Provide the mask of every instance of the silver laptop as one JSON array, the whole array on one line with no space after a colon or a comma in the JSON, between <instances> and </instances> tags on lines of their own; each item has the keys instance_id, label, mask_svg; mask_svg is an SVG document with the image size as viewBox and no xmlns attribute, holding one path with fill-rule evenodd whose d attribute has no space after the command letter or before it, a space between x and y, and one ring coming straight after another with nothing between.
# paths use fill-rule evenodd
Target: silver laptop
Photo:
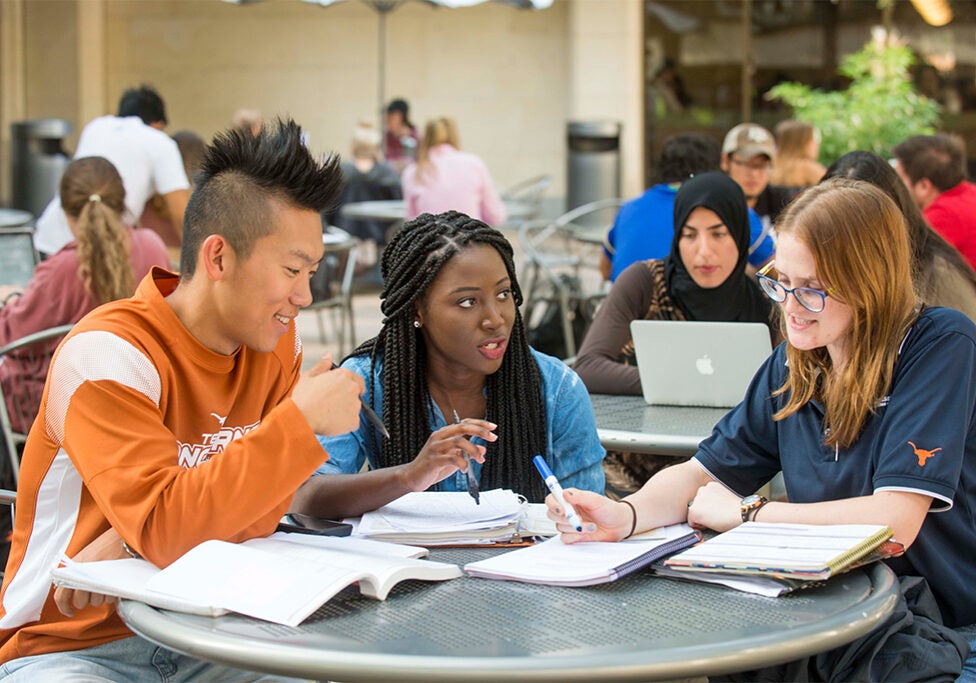
<instances>
[{"instance_id":1,"label":"silver laptop","mask_svg":"<svg viewBox=\"0 0 976 683\"><path fill-rule=\"evenodd\" d=\"M33 231L29 228L18 228L0 229L0 285L13 285L26 286L33 276L33 272L38 260L38 255L33 244Z\"/></svg>"},{"instance_id":2,"label":"silver laptop","mask_svg":"<svg viewBox=\"0 0 976 683\"><path fill-rule=\"evenodd\" d=\"M741 402L752 377L771 352L769 328L761 323L670 321L634 320L630 325L644 398L648 404L717 407L732 407Z\"/></svg>"}]
</instances>

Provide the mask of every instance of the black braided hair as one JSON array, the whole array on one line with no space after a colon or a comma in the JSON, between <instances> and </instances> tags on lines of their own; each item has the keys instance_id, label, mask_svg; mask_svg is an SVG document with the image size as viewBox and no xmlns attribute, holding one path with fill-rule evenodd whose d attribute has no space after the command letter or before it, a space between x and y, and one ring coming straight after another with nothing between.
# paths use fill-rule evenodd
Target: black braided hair
<instances>
[{"instance_id":1,"label":"black braided hair","mask_svg":"<svg viewBox=\"0 0 976 683\"><path fill-rule=\"evenodd\" d=\"M380 352L383 356L383 416L391 437L382 441L381 467L412 462L430 436L431 403L427 375L427 352L421 331L414 327L417 300L423 296L444 265L458 252L476 243L491 246L502 256L509 277L516 308L515 320L500 370L487 378L487 419L497 425L498 441L489 443L480 481L483 489L510 488L524 495L532 502L541 502L547 492L531 461L535 454L547 454L547 422L540 370L530 351L521 314L522 293L517 282L512 247L499 231L460 212L452 211L436 215L424 214L405 224L382 253L381 268L384 285L380 296L384 322L378 335L362 344L350 355L371 356L370 386L371 400L375 400L373 367ZM371 428L368 439L375 453L379 435Z\"/></svg>"}]
</instances>

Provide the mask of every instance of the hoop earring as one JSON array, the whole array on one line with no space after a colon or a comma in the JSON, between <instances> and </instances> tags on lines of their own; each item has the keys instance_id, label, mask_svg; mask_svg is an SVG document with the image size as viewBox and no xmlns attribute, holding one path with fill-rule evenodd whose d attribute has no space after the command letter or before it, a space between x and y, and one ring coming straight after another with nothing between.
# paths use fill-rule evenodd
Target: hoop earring
<instances>
[{"instance_id":1,"label":"hoop earring","mask_svg":"<svg viewBox=\"0 0 976 683\"><path fill-rule=\"evenodd\" d=\"M417 320L414 320L413 325L414 327L418 329L421 328L422 324L421 321Z\"/></svg>"}]
</instances>

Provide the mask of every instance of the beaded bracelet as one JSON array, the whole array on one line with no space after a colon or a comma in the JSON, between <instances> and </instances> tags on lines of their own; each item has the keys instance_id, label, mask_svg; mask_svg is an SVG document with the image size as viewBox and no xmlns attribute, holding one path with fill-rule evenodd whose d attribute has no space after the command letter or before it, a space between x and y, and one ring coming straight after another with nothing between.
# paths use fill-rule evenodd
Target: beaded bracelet
<instances>
[{"instance_id":1,"label":"beaded bracelet","mask_svg":"<svg viewBox=\"0 0 976 683\"><path fill-rule=\"evenodd\" d=\"M632 503L626 500L620 500L620 502L628 506L631 510L633 514L633 519L632 526L630 532L623 538L625 539L630 538L634 533L636 529L637 521L637 513L635 508Z\"/></svg>"}]
</instances>

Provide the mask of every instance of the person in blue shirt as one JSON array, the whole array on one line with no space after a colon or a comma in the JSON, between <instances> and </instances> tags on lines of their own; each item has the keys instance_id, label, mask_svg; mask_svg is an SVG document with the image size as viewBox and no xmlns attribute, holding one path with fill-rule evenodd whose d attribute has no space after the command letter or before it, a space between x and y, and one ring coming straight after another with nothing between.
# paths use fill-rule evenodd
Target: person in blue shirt
<instances>
[{"instance_id":1,"label":"person in blue shirt","mask_svg":"<svg viewBox=\"0 0 976 683\"><path fill-rule=\"evenodd\" d=\"M718 144L710 138L701 134L677 134L665 140L657 170L657 182L640 196L624 204L619 211L605 241L600 267L604 278L614 282L627 267L636 262L651 259L664 259L670 251L673 233L672 218L676 195L683 182L698 174L719 169L721 153ZM770 230L753 210L748 209L749 235L748 264L753 267L760 267L773 256L774 246Z\"/></svg>"},{"instance_id":2,"label":"person in blue shirt","mask_svg":"<svg viewBox=\"0 0 976 683\"><path fill-rule=\"evenodd\" d=\"M531 459L541 453L563 484L595 492L604 490L603 455L585 385L568 366L529 347L519 307L522 302L510 244L500 232L457 211L435 215L424 214L405 224L383 252L381 306L385 319L378 336L362 344L341 364L366 378L365 400L382 418L391 438L385 438L364 418L358 431L340 437L319 437L328 459L294 496L294 511L330 518L354 516L376 508L413 490L466 491L466 469L471 466L482 490L510 488L533 502L543 501L546 489ZM359 472L368 461L369 471Z\"/></svg>"},{"instance_id":3,"label":"person in blue shirt","mask_svg":"<svg viewBox=\"0 0 976 683\"><path fill-rule=\"evenodd\" d=\"M802 193L780 220L775 271L759 278L765 293L779 304L785 341L755 375L744 401L722 419L691 461L661 471L631 496L618 503L589 492L567 491L566 496L584 518L584 533L576 534L563 520L559 525L567 542L586 540L616 541L646 529L687 520L691 525L723 532L747 521L826 524L858 522L888 525L906 552L886 562L900 576L924 577L934 596L947 632L935 640L901 633L881 646L896 649L872 660L871 680L885 680L909 642L922 653L919 661L941 661L947 681L957 676L966 656L966 640L976 649L976 493L976 325L956 310L921 305L912 286L909 243L903 217L894 202L875 185L836 177ZM767 501L751 494L781 469L789 501ZM976 656L970 656L962 680L976 680ZM561 520L556 502L549 498L550 518ZM911 680L906 669L897 680Z\"/></svg>"}]
</instances>

